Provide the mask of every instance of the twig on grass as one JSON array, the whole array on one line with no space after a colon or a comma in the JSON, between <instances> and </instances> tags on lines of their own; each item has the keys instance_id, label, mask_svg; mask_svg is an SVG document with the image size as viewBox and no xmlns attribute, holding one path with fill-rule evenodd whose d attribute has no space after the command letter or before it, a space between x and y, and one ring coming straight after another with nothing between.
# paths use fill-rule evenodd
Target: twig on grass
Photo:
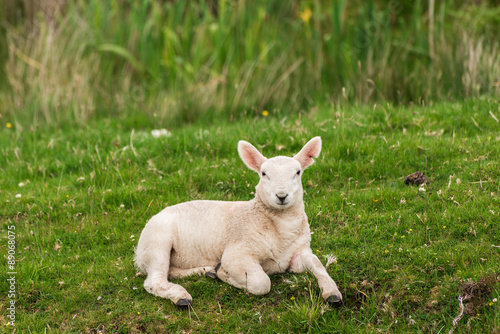
<instances>
[{"instance_id":1,"label":"twig on grass","mask_svg":"<svg viewBox=\"0 0 500 334\"><path fill-rule=\"evenodd\" d=\"M222 313L221 305L218 299L217 302L219 309L221 315Z\"/></svg>"},{"instance_id":2,"label":"twig on grass","mask_svg":"<svg viewBox=\"0 0 500 334\"><path fill-rule=\"evenodd\" d=\"M491 110L490 109L489 113L492 118L498 123L499 121L497 117L493 114Z\"/></svg>"},{"instance_id":3,"label":"twig on grass","mask_svg":"<svg viewBox=\"0 0 500 334\"><path fill-rule=\"evenodd\" d=\"M337 263L337 257L332 254L326 256L327 260L327 262L325 266L327 268L328 268L330 264L335 263Z\"/></svg>"},{"instance_id":4,"label":"twig on grass","mask_svg":"<svg viewBox=\"0 0 500 334\"><path fill-rule=\"evenodd\" d=\"M149 209L151 205L154 200L155 199L151 200L148 206L141 217L143 217Z\"/></svg>"},{"instance_id":5,"label":"twig on grass","mask_svg":"<svg viewBox=\"0 0 500 334\"><path fill-rule=\"evenodd\" d=\"M452 334L456 328L458 324L458 322L462 319L464 311L463 299L464 299L463 297L459 295L458 299L459 303L459 314L454 318L452 322L453 326L451 330L450 328L449 334Z\"/></svg>"},{"instance_id":6,"label":"twig on grass","mask_svg":"<svg viewBox=\"0 0 500 334\"><path fill-rule=\"evenodd\" d=\"M192 310L198 321L200 320L191 304L188 305L189 316L191 319L191 313L190 311Z\"/></svg>"},{"instance_id":7,"label":"twig on grass","mask_svg":"<svg viewBox=\"0 0 500 334\"><path fill-rule=\"evenodd\" d=\"M471 118L474 124L479 130L483 131L483 130L479 125L476 120L472 117Z\"/></svg>"}]
</instances>

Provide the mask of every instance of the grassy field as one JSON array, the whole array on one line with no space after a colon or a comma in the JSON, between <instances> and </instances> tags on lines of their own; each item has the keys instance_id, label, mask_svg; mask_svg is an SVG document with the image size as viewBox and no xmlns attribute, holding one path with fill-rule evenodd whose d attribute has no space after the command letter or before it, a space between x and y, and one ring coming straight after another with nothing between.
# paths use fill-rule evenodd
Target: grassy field
<instances>
[{"instance_id":1,"label":"grassy field","mask_svg":"<svg viewBox=\"0 0 500 334\"><path fill-rule=\"evenodd\" d=\"M6 258L10 230L15 232L16 333L51 333L226 332L447 333L459 311L458 297L472 293L455 333L500 333L500 324L500 224L500 162L500 106L498 100L472 99L461 102L449 102L403 107L386 104L366 106L320 105L290 116L286 111L265 113L232 123L222 118L170 129L166 136L156 138L150 133L159 126L154 117L95 117L86 124L39 128L5 115L1 120L0 143L0 185L1 253ZM192 277L178 281L194 296L192 309L179 309L170 302L150 295L143 288L144 277L138 276L133 264L134 247L146 220L166 206L193 199L249 200L259 178L240 161L236 149L238 139L249 140L267 156L295 154L309 138L319 135L323 138L323 152L303 178L306 206L312 231L312 249L325 264L328 255L338 259L327 268L346 298L344 307L332 310L321 298L314 276L289 274L273 276L271 293L257 297L207 277ZM6 306L10 305L7 262L3 262L0 285L1 326L9 332ZM424 172L431 182L423 187L404 185L405 176L418 170Z\"/></svg>"}]
</instances>

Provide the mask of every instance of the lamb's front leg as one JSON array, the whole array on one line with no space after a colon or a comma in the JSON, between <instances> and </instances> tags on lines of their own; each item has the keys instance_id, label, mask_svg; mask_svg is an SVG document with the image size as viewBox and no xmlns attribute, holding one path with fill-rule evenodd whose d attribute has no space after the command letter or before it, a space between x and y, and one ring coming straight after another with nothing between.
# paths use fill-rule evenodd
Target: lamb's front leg
<instances>
[{"instance_id":1,"label":"lamb's front leg","mask_svg":"<svg viewBox=\"0 0 500 334\"><path fill-rule=\"evenodd\" d=\"M307 270L312 272L318 280L318 284L321 290L323 298L329 303L335 306L339 306L342 305L342 295L333 279L330 277L325 268L316 256L312 253L311 249L303 249L294 255L290 264L290 269L292 272L299 273Z\"/></svg>"},{"instance_id":2,"label":"lamb's front leg","mask_svg":"<svg viewBox=\"0 0 500 334\"><path fill-rule=\"evenodd\" d=\"M270 291L271 285L271 281L268 275L264 272L262 267L256 260L242 252L229 252L224 253L221 260L221 264L216 269L217 277L223 281L237 288L243 289L254 295L261 295L266 294Z\"/></svg>"}]
</instances>

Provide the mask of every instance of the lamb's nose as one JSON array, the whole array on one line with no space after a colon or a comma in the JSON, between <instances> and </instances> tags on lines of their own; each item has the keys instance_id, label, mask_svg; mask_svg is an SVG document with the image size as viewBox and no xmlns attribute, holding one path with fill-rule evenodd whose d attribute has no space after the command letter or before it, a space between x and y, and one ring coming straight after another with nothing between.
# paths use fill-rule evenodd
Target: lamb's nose
<instances>
[{"instance_id":1,"label":"lamb's nose","mask_svg":"<svg viewBox=\"0 0 500 334\"><path fill-rule=\"evenodd\" d=\"M277 194L276 195L279 200L280 200L281 204L284 204L285 200L288 196L288 194L284 195L285 196L281 196Z\"/></svg>"}]
</instances>

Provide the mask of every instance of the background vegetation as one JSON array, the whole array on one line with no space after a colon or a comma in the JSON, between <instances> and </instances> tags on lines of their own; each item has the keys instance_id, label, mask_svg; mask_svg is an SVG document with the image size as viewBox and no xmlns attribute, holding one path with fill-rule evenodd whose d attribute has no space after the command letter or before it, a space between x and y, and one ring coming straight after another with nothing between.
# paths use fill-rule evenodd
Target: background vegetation
<instances>
[{"instance_id":1,"label":"background vegetation","mask_svg":"<svg viewBox=\"0 0 500 334\"><path fill-rule=\"evenodd\" d=\"M117 115L140 112L141 118L150 117L156 122L184 122L219 115L233 119L245 115L255 115L264 110L294 112L315 105L320 101L333 102L347 101L368 102L386 100L403 103L470 97L499 92L500 70L498 36L500 32L500 8L495 1L345 1L263 1L212 0L188 1L68 1L46 0L42 1L8 1L2 8L2 52L3 86L11 88L2 92L2 114L13 114L16 118L52 124L73 120L83 122L97 115Z\"/></svg>"},{"instance_id":2,"label":"background vegetation","mask_svg":"<svg viewBox=\"0 0 500 334\"><path fill-rule=\"evenodd\" d=\"M500 63L499 58L500 10L497 1L360 1L280 1L276 0L120 1L11 1L0 4L0 227L2 262L6 257L7 229L16 226L17 327L8 326L6 269L0 272L0 332L65 333L215 332L440 333L500 333L500 227L499 223L500 165ZM205 276L179 280L195 298L193 308L185 310L147 293L133 265L133 248L146 221L163 207L192 199L249 200L258 179L239 159L235 145L240 138L253 142L266 156L295 154L310 137L321 135L324 145L320 158L304 175L306 209L313 233L312 248L322 261L337 258L327 269L345 296L345 307L333 310L321 300L315 279L310 275L274 275L270 295L256 297ZM404 185L405 176L417 170L424 171L431 183L421 187ZM460 312L458 297L465 297L463 317L452 323Z\"/></svg>"}]
</instances>

